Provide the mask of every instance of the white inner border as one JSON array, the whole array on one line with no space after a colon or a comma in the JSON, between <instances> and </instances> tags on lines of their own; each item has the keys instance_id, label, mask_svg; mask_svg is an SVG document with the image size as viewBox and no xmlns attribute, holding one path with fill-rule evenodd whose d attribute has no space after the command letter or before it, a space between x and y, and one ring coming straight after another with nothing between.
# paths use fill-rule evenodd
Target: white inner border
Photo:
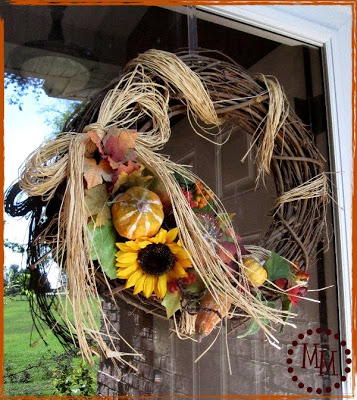
<instances>
[{"instance_id":1,"label":"white inner border","mask_svg":"<svg viewBox=\"0 0 357 400\"><path fill-rule=\"evenodd\" d=\"M329 130L330 142L333 148L331 156L331 166L335 165L336 177L336 199L339 206L336 208L334 225L336 230L335 242L337 257L337 276L339 297L340 319L340 328L346 339L348 348L352 347L352 306L351 302L352 260L352 199L353 177L353 147L352 124L352 7L347 5L323 5L319 6L307 5L297 5L285 6L281 5L255 6L196 6L200 10L205 11L256 27L294 40L298 40L316 46L321 47L323 52L325 89L328 97ZM352 382L350 378L343 385L343 394L352 394Z\"/></svg>"}]
</instances>

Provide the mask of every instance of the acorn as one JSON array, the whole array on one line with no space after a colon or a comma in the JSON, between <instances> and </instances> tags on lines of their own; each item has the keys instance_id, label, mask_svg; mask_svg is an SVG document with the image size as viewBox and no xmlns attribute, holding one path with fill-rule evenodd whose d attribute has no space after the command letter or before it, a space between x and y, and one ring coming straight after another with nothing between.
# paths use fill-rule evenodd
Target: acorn
<instances>
[{"instance_id":1,"label":"acorn","mask_svg":"<svg viewBox=\"0 0 357 400\"><path fill-rule=\"evenodd\" d=\"M201 310L198 312L195 324L195 329L197 333L203 337L208 336L216 326L220 322L222 318L226 317L228 313L232 303L227 298L227 300L223 307L217 304L217 303L211 294L207 293L201 300L200 305Z\"/></svg>"}]
</instances>

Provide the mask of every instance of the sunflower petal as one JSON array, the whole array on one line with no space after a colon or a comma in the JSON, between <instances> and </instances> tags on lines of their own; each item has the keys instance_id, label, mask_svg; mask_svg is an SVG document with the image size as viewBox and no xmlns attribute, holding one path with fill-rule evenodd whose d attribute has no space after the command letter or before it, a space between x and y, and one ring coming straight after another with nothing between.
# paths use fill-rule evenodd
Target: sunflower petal
<instances>
[{"instance_id":1,"label":"sunflower petal","mask_svg":"<svg viewBox=\"0 0 357 400\"><path fill-rule=\"evenodd\" d=\"M154 290L155 285L157 278L153 276L147 275L146 279L145 280L143 290L145 297L147 297L147 298L151 296Z\"/></svg>"},{"instance_id":2,"label":"sunflower petal","mask_svg":"<svg viewBox=\"0 0 357 400\"><path fill-rule=\"evenodd\" d=\"M122 251L127 252L131 252L136 251L139 249L138 244L134 241L128 241L124 243L116 243L116 246Z\"/></svg>"},{"instance_id":3,"label":"sunflower petal","mask_svg":"<svg viewBox=\"0 0 357 400\"><path fill-rule=\"evenodd\" d=\"M164 244L166 242L166 238L167 232L165 229L161 228L158 234L149 240L151 241L151 242L156 244L160 243Z\"/></svg>"},{"instance_id":4,"label":"sunflower petal","mask_svg":"<svg viewBox=\"0 0 357 400\"><path fill-rule=\"evenodd\" d=\"M167 243L172 243L176 238L178 234L178 228L174 228L172 229L167 233L166 242Z\"/></svg>"},{"instance_id":5,"label":"sunflower petal","mask_svg":"<svg viewBox=\"0 0 357 400\"><path fill-rule=\"evenodd\" d=\"M186 250L183 248L179 246L175 243L170 244L166 245L170 248L171 252L179 258L181 259L189 258L189 256Z\"/></svg>"},{"instance_id":6,"label":"sunflower petal","mask_svg":"<svg viewBox=\"0 0 357 400\"><path fill-rule=\"evenodd\" d=\"M187 274L185 275L183 275L173 270L171 271L167 274L168 276L169 281L171 281L182 278L187 276Z\"/></svg>"},{"instance_id":7,"label":"sunflower petal","mask_svg":"<svg viewBox=\"0 0 357 400\"><path fill-rule=\"evenodd\" d=\"M138 265L139 265L137 261L128 263L123 263L117 262L116 265L118 267L124 269L134 266L138 267Z\"/></svg>"},{"instance_id":8,"label":"sunflower petal","mask_svg":"<svg viewBox=\"0 0 357 400\"><path fill-rule=\"evenodd\" d=\"M135 251L139 250L138 242L134 241L130 241L126 242L126 243L129 248L131 248L131 251Z\"/></svg>"},{"instance_id":9,"label":"sunflower petal","mask_svg":"<svg viewBox=\"0 0 357 400\"><path fill-rule=\"evenodd\" d=\"M145 280L147 276L147 274L143 274L137 281L135 285L135 286L133 294L136 295L141 292L142 292L144 285Z\"/></svg>"},{"instance_id":10,"label":"sunflower petal","mask_svg":"<svg viewBox=\"0 0 357 400\"><path fill-rule=\"evenodd\" d=\"M128 279L126 283L125 288L129 288L135 285L139 279L143 274L143 272L139 269L137 269Z\"/></svg>"},{"instance_id":11,"label":"sunflower petal","mask_svg":"<svg viewBox=\"0 0 357 400\"><path fill-rule=\"evenodd\" d=\"M155 292L159 298L163 298L165 295L167 291L167 274L162 274L164 275L159 276L158 280L157 280Z\"/></svg>"},{"instance_id":12,"label":"sunflower petal","mask_svg":"<svg viewBox=\"0 0 357 400\"><path fill-rule=\"evenodd\" d=\"M186 258L182 259L180 259L176 262L183 268L186 268L192 265L192 263L190 259Z\"/></svg>"},{"instance_id":13,"label":"sunflower petal","mask_svg":"<svg viewBox=\"0 0 357 400\"><path fill-rule=\"evenodd\" d=\"M133 241L127 241L129 242L121 243L116 243L116 246L123 252L130 252L137 251L139 248L137 244Z\"/></svg>"},{"instance_id":14,"label":"sunflower petal","mask_svg":"<svg viewBox=\"0 0 357 400\"><path fill-rule=\"evenodd\" d=\"M171 272L170 270L170 278L178 279L184 277L186 277L188 274L185 269L181 267L178 263L176 263L174 268Z\"/></svg>"},{"instance_id":15,"label":"sunflower petal","mask_svg":"<svg viewBox=\"0 0 357 400\"><path fill-rule=\"evenodd\" d=\"M125 244L127 243L116 243L117 248L118 248L122 251L127 252L125 251L129 251L129 247Z\"/></svg>"},{"instance_id":16,"label":"sunflower petal","mask_svg":"<svg viewBox=\"0 0 357 400\"><path fill-rule=\"evenodd\" d=\"M119 254L117 256L117 262L121 263L127 263L134 262L137 260L138 254L139 253L129 252L119 252Z\"/></svg>"},{"instance_id":17,"label":"sunflower petal","mask_svg":"<svg viewBox=\"0 0 357 400\"><path fill-rule=\"evenodd\" d=\"M138 266L137 265L133 265L124 269L120 268L117 272L117 277L120 279L128 279L138 268Z\"/></svg>"},{"instance_id":18,"label":"sunflower petal","mask_svg":"<svg viewBox=\"0 0 357 400\"><path fill-rule=\"evenodd\" d=\"M152 242L147 240L143 240L145 241L138 241L137 244L140 250L141 249L142 249L151 244L152 244Z\"/></svg>"}]
</instances>

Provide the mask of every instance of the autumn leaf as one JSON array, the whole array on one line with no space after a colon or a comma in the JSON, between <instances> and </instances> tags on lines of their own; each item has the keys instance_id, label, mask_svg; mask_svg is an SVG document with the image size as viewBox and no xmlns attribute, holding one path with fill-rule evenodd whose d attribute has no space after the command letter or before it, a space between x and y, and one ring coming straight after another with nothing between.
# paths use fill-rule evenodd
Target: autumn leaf
<instances>
[{"instance_id":1,"label":"autumn leaf","mask_svg":"<svg viewBox=\"0 0 357 400\"><path fill-rule=\"evenodd\" d=\"M121 186L127 181L128 174L125 172L123 172L119 174L112 189L111 190L112 193L116 193Z\"/></svg>"},{"instance_id":2,"label":"autumn leaf","mask_svg":"<svg viewBox=\"0 0 357 400\"><path fill-rule=\"evenodd\" d=\"M104 181L109 182L112 180L112 170L107 160L102 160L97 164L96 160L92 158L84 158L84 177L87 183L87 188L89 189L96 186L100 184Z\"/></svg>"},{"instance_id":3,"label":"autumn leaf","mask_svg":"<svg viewBox=\"0 0 357 400\"><path fill-rule=\"evenodd\" d=\"M100 227L106 225L111 219L111 211L108 205L105 205L102 209L97 215L95 219L95 227Z\"/></svg>"},{"instance_id":4,"label":"autumn leaf","mask_svg":"<svg viewBox=\"0 0 357 400\"><path fill-rule=\"evenodd\" d=\"M137 136L137 131L133 130L123 129L119 129L115 127L110 127L108 132L103 141L105 154L108 156L108 160L112 168L115 169L119 167L121 162L126 161L135 157L134 149Z\"/></svg>"},{"instance_id":5,"label":"autumn leaf","mask_svg":"<svg viewBox=\"0 0 357 400\"><path fill-rule=\"evenodd\" d=\"M117 180L119 176L123 173L124 173L127 175L128 175L137 170L140 170L140 165L130 160L129 161L125 163L121 163L117 166L119 167L115 169L112 175L112 183L116 183Z\"/></svg>"},{"instance_id":6,"label":"autumn leaf","mask_svg":"<svg viewBox=\"0 0 357 400\"><path fill-rule=\"evenodd\" d=\"M103 154L103 149L101 141L102 139L96 130L91 130L85 133L87 135L89 139L86 145L86 151L85 155L90 158L97 149L101 153L99 154Z\"/></svg>"},{"instance_id":7,"label":"autumn leaf","mask_svg":"<svg viewBox=\"0 0 357 400\"><path fill-rule=\"evenodd\" d=\"M131 187L132 186L147 186L148 184L153 178L151 175L143 175L145 167L143 165L129 161L128 164L132 166L131 170L129 169L125 169L120 172L112 190L112 193L114 193L123 185ZM135 165L135 170L134 168Z\"/></svg>"},{"instance_id":8,"label":"autumn leaf","mask_svg":"<svg viewBox=\"0 0 357 400\"><path fill-rule=\"evenodd\" d=\"M101 184L91 188L85 190L84 198L88 216L94 216L102 212L107 205L106 203L109 197L109 195L107 192L105 184Z\"/></svg>"}]
</instances>

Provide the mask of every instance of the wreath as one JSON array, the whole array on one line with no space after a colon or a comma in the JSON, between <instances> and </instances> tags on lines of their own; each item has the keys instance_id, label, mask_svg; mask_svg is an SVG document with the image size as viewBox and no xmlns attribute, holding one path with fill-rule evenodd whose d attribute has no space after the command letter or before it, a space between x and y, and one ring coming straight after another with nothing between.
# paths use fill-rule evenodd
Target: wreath
<instances>
[{"instance_id":1,"label":"wreath","mask_svg":"<svg viewBox=\"0 0 357 400\"><path fill-rule=\"evenodd\" d=\"M6 211L14 216L31 215L27 265L34 276L40 276L48 260L55 260L67 276L68 296L72 317L63 316L62 325L52 306L55 300L45 296L40 284L34 285L36 296L31 297L32 314L39 333L43 323L48 324L63 344L75 342L87 359L99 353L128 363L114 343L109 348L104 336L113 336L113 328L100 305L101 297L120 299L144 311L172 321L179 338L208 335L222 322L229 321L233 327L245 320L250 324L244 335L262 329L270 343L276 346L278 342L273 334L274 324L292 325L292 306L306 294L309 275L307 269L314 262L317 246L324 234L328 188L323 159L306 128L290 108L281 86L274 77L259 74L251 75L235 62L220 53L207 50L173 53L150 49L128 63L121 78L78 109L58 136L39 147L26 161L18 183L7 191ZM233 214L227 212L217 195L197 176L186 167L172 161L160 152L170 139L171 127L183 115L187 115L194 132L218 146L229 139L229 126L237 127L251 135L258 174L257 184L263 184L266 174L273 174L277 192L272 221L261 246L243 245L232 224ZM101 308L102 332L98 330L93 306Z\"/></svg>"}]
</instances>

